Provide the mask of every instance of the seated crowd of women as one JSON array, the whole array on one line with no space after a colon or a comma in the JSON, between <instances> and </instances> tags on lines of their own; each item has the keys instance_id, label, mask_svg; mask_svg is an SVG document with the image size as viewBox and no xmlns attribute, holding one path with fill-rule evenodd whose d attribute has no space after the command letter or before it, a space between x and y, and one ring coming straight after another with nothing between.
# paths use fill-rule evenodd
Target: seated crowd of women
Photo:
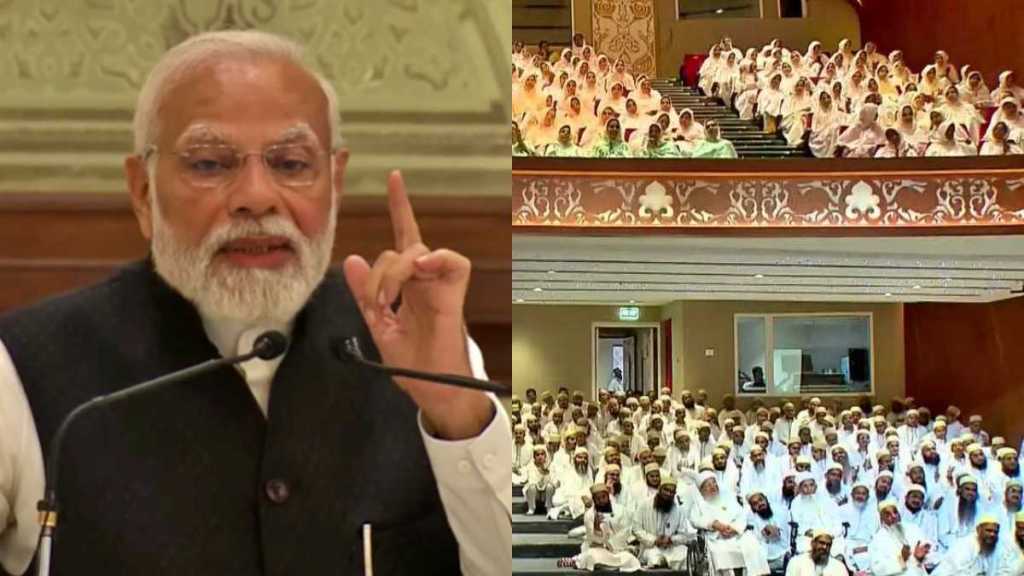
<instances>
[{"instance_id":1,"label":"seated crowd of women","mask_svg":"<svg viewBox=\"0 0 1024 576\"><path fill-rule=\"evenodd\" d=\"M835 54L828 54L820 42L812 42L806 52L785 49L777 39L759 49L738 50L727 37L712 47L698 74L701 92L734 107L742 119L760 119L766 132L782 134L791 145L805 147L816 157L998 156L1024 153L1024 92L1011 70L1000 73L997 87L989 89L982 71L965 66L958 69L943 50L935 53L935 61L917 74L909 69L900 50L884 56L871 41L855 53L849 40L841 41ZM631 76L624 62L599 55L578 36L555 62L539 54L528 55L521 43L513 46L513 155L676 157L735 157L735 149L708 126L701 126L690 110L675 111L670 100L652 89L649 78Z\"/></svg>"},{"instance_id":2,"label":"seated crowd of women","mask_svg":"<svg viewBox=\"0 0 1024 576\"><path fill-rule=\"evenodd\" d=\"M512 74L513 96L512 156L594 157L601 158L736 158L736 152L732 144L721 137L720 130L715 122L700 124L690 109L676 111L670 99L652 89L650 79L630 74L623 61L617 60L613 67L608 57L597 54L578 36L573 48L564 50L560 59L553 63L540 54L527 54L521 42L514 45Z\"/></svg>"}]
</instances>

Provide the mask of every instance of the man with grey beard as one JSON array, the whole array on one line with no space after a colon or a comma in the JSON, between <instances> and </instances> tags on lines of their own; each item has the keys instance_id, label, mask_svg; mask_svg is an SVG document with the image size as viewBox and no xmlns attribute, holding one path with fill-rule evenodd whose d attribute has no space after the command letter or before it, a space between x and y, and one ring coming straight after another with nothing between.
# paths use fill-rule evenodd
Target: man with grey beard
<instances>
[{"instance_id":1,"label":"man with grey beard","mask_svg":"<svg viewBox=\"0 0 1024 576\"><path fill-rule=\"evenodd\" d=\"M350 254L337 271L329 270L349 153L342 140L336 90L310 66L297 43L268 33L236 30L200 34L168 49L145 78L135 106L133 151L124 159L125 187L149 255L94 286L0 317L0 562L4 571L21 575L30 567L40 534L35 503L44 495L44 465L54 455L51 440L66 415L89 400L203 362L250 353L258 336L273 329L288 337L285 354L225 367L81 415L61 449L60 527L51 549L56 574L267 574L488 575L511 562L511 424L501 404L489 394L402 377L393 379L343 360L338 348L355 336L366 358L392 367L484 377L482 364L463 317L472 263L455 251L425 245L400 173L391 173L386 188L394 245L371 262Z\"/></svg>"},{"instance_id":2,"label":"man with grey beard","mask_svg":"<svg viewBox=\"0 0 1024 576\"><path fill-rule=\"evenodd\" d=\"M916 526L902 523L898 509L898 503L894 500L885 500L878 505L879 514L882 528L876 533L870 544L871 572L876 576L892 576L903 575L924 576L931 566L926 566L926 559L929 553L934 547L934 543L928 541Z\"/></svg>"},{"instance_id":3,"label":"man with grey beard","mask_svg":"<svg viewBox=\"0 0 1024 576\"><path fill-rule=\"evenodd\" d=\"M1000 529L998 520L993 516L985 516L978 521L976 529L972 535L960 539L944 557L942 561L932 573L933 576L955 576L960 575L983 576L1001 576L1008 573L1017 561L1014 550L1008 545L1002 545L999 540Z\"/></svg>"},{"instance_id":4,"label":"man with grey beard","mask_svg":"<svg viewBox=\"0 0 1024 576\"><path fill-rule=\"evenodd\" d=\"M557 477L557 487L552 500L553 508L549 510L548 517L553 520L557 520L560 516L567 516L573 519L578 519L584 513L589 502L589 490L595 481L589 465L589 453L584 447L577 447L573 452L571 467L565 467L555 470Z\"/></svg>"},{"instance_id":5,"label":"man with grey beard","mask_svg":"<svg viewBox=\"0 0 1024 576\"><path fill-rule=\"evenodd\" d=\"M852 486L850 500L839 508L840 520L846 529L845 550L838 551L856 571L870 571L869 545L879 527L879 519L877 510L869 503L870 489L866 482L858 481Z\"/></svg>"}]
</instances>

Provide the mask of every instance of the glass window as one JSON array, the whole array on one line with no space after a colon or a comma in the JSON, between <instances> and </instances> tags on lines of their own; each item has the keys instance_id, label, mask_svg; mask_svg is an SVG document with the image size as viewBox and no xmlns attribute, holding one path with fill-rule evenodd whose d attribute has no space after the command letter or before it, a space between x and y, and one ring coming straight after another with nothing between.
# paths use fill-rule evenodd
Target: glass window
<instances>
[{"instance_id":1,"label":"glass window","mask_svg":"<svg viewBox=\"0 0 1024 576\"><path fill-rule=\"evenodd\" d=\"M737 366L738 374L737 393L744 394L792 395L807 394L823 395L873 393L872 370L871 314L852 314L848 315L736 315Z\"/></svg>"},{"instance_id":2,"label":"glass window","mask_svg":"<svg viewBox=\"0 0 1024 576\"><path fill-rule=\"evenodd\" d=\"M736 320L737 364L737 379L738 390L743 393L765 393L767 385L765 364L767 356L767 321L765 316L739 316Z\"/></svg>"},{"instance_id":3,"label":"glass window","mask_svg":"<svg viewBox=\"0 0 1024 576\"><path fill-rule=\"evenodd\" d=\"M677 0L679 20L718 18L762 18L762 0Z\"/></svg>"}]
</instances>

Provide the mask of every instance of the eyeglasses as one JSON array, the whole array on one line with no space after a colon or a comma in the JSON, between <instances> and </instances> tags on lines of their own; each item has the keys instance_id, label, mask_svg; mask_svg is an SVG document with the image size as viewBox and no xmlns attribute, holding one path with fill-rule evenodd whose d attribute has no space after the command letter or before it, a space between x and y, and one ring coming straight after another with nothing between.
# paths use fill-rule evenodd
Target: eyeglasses
<instances>
[{"instance_id":1,"label":"eyeglasses","mask_svg":"<svg viewBox=\"0 0 1024 576\"><path fill-rule=\"evenodd\" d=\"M176 158L179 173L188 184L196 188L217 189L230 184L242 170L249 155L260 157L264 168L268 170L276 183L284 187L298 189L310 187L317 181L326 164L326 152L314 146L306 144L285 144L271 146L259 152L241 152L229 145L196 145L172 152L160 152L156 146L150 146L143 155L143 161L154 155L164 155Z\"/></svg>"}]
</instances>

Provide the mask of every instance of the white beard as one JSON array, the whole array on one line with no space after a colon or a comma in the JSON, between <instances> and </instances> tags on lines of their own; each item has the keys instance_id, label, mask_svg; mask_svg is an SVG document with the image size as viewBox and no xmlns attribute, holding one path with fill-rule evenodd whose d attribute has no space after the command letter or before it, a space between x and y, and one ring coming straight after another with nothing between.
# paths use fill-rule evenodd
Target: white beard
<instances>
[{"instance_id":1,"label":"white beard","mask_svg":"<svg viewBox=\"0 0 1024 576\"><path fill-rule=\"evenodd\" d=\"M281 215L267 216L259 220L239 219L210 231L200 246L194 247L181 242L173 229L164 218L156 201L155 174L150 174L150 189L153 235L151 245L152 256L157 274L196 306L202 316L250 323L258 321L289 323L304 306L325 275L330 263L336 226L337 201L333 191L327 227L315 238L307 239L292 221ZM298 260L280 269L243 269L223 262L213 263L219 249L231 240L258 235L286 237Z\"/></svg>"}]
</instances>

